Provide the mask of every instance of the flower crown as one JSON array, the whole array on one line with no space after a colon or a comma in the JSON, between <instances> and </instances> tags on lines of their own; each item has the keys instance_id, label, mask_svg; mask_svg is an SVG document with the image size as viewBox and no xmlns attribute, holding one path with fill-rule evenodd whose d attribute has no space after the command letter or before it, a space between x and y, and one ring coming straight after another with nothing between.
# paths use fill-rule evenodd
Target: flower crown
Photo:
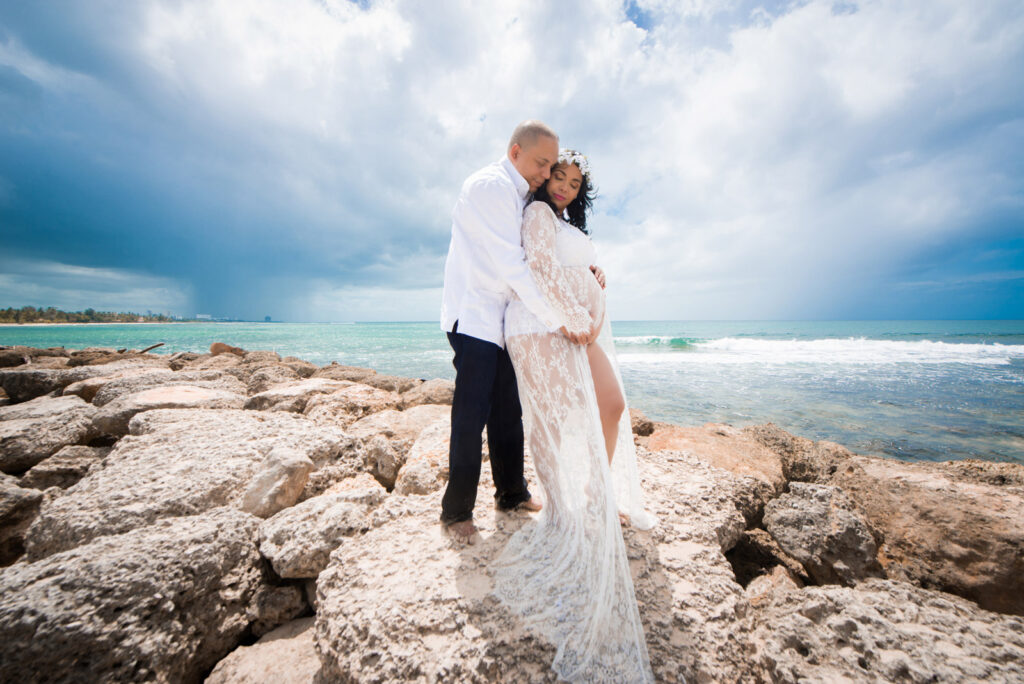
<instances>
[{"instance_id":1,"label":"flower crown","mask_svg":"<svg viewBox=\"0 0 1024 684\"><path fill-rule=\"evenodd\" d=\"M586 179L588 187L593 188L593 184L590 165L588 158L580 152L567 148L563 148L559 150L558 164L575 164L580 170L582 174Z\"/></svg>"}]
</instances>

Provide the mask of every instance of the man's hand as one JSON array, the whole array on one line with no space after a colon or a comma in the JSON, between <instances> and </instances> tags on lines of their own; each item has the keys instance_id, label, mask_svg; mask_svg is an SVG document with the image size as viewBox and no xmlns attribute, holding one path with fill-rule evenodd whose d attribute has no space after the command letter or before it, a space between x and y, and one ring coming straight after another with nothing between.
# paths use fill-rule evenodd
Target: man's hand
<instances>
[{"instance_id":1,"label":"man's hand","mask_svg":"<svg viewBox=\"0 0 1024 684\"><path fill-rule=\"evenodd\" d=\"M606 280L605 275L602 269L595 265L591 265L590 269L594 274L601 288L605 290L606 284Z\"/></svg>"}]
</instances>

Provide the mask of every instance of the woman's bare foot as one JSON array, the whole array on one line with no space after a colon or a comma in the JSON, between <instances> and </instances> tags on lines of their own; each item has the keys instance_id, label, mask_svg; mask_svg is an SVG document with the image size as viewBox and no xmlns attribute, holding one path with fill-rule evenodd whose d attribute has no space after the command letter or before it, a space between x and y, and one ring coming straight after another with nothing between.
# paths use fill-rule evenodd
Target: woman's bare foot
<instances>
[{"instance_id":1,"label":"woman's bare foot","mask_svg":"<svg viewBox=\"0 0 1024 684\"><path fill-rule=\"evenodd\" d=\"M618 517L621 525L625 527L630 525L631 521L630 522L630 518L627 514L619 512Z\"/></svg>"},{"instance_id":2,"label":"woman's bare foot","mask_svg":"<svg viewBox=\"0 0 1024 684\"><path fill-rule=\"evenodd\" d=\"M477 529L471 519L469 520L452 523L444 526L446 531L455 541L466 544L474 544L474 538L477 533Z\"/></svg>"},{"instance_id":3,"label":"woman's bare foot","mask_svg":"<svg viewBox=\"0 0 1024 684\"><path fill-rule=\"evenodd\" d=\"M528 500L521 503L516 507L520 510L524 510L530 512L539 512L542 508L542 504L536 497L532 497Z\"/></svg>"}]
</instances>

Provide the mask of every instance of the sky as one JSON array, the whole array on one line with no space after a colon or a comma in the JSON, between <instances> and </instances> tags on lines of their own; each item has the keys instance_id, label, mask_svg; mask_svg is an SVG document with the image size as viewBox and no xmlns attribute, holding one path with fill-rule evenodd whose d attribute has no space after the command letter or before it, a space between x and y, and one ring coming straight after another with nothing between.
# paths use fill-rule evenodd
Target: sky
<instances>
[{"instance_id":1,"label":"sky","mask_svg":"<svg viewBox=\"0 0 1024 684\"><path fill-rule=\"evenodd\" d=\"M437 320L454 202L465 177L504 154L511 130L524 118L540 118L559 132L562 145L587 153L599 193L590 222L614 320L1024 318L1024 5L1018 0L815 1L681 0L493 0L200 0L0 2L0 308L25 305L288 321Z\"/></svg>"}]
</instances>

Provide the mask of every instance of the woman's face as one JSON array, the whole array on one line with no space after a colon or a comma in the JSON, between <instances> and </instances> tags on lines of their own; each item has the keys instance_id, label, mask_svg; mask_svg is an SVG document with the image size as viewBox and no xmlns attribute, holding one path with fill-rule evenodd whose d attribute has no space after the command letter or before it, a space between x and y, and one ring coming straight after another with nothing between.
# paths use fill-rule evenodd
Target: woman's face
<instances>
[{"instance_id":1,"label":"woman's face","mask_svg":"<svg viewBox=\"0 0 1024 684\"><path fill-rule=\"evenodd\" d=\"M547 182L547 192L560 214L578 195L583 179L580 169L574 164L559 163L553 168L550 178Z\"/></svg>"}]
</instances>

